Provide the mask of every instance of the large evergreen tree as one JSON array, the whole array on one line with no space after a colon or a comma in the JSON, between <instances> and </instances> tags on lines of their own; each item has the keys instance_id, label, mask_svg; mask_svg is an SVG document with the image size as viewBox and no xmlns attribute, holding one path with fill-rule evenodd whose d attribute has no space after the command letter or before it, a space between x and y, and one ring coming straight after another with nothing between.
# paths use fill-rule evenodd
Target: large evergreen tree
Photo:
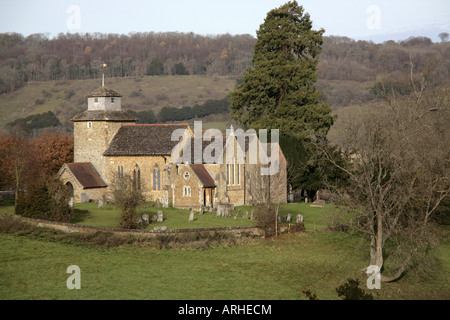
<instances>
[{"instance_id":1,"label":"large evergreen tree","mask_svg":"<svg viewBox=\"0 0 450 320\"><path fill-rule=\"evenodd\" d=\"M323 163L316 161L315 146L309 142L315 142L325 143L327 134L334 121L329 104L319 102L320 92L316 90L314 85L317 80L317 71L318 57L321 51L323 28L317 31L312 29L312 22L310 17L296 1L291 1L280 7L269 12L264 22L258 30L253 59L253 66L246 71L242 81L230 95L232 100L231 108L232 116L238 123L246 128L261 129L280 129L280 143L288 162L288 183L294 188L302 188L307 191L308 197L312 198L317 190L323 188L326 177L330 172L330 168L324 167Z\"/></svg>"},{"instance_id":2,"label":"large evergreen tree","mask_svg":"<svg viewBox=\"0 0 450 320\"><path fill-rule=\"evenodd\" d=\"M308 140L311 134L317 137L325 137L333 122L330 108L327 104L319 102L320 93L315 89L314 84L317 79L317 70L318 56L321 51L323 29L318 31L312 30L312 22L308 13L304 14L304 10L295 0L275 9L270 11L257 33L257 38L253 60L254 66L248 69L245 74L243 80L231 94L232 102L231 109L233 118L240 124L247 128L262 129L279 129L281 134L294 136L300 140Z\"/></svg>"}]
</instances>

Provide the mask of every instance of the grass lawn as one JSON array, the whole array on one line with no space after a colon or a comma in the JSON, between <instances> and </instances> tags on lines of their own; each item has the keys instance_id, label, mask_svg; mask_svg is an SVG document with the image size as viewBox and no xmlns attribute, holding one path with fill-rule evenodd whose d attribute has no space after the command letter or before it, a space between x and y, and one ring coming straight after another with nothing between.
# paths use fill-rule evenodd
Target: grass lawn
<instances>
[{"instance_id":1,"label":"grass lawn","mask_svg":"<svg viewBox=\"0 0 450 320\"><path fill-rule=\"evenodd\" d=\"M158 210L163 211L165 221L152 223L148 226L149 231L155 227L166 226L170 229L205 228L242 226L255 226L255 220L243 219L244 211L248 211L249 218L253 207L249 206L237 206L233 212L233 217L225 218L219 218L212 212L208 212L202 215L196 213L194 221L189 222L189 210L170 208L163 208L159 209L148 203L137 211L147 213L151 216L156 215ZM118 228L120 221L120 211L112 205L107 204L100 208L94 203L85 203L83 204L75 204L74 217L73 222L77 224L111 228ZM296 214L302 214L304 217L305 229L312 231L318 231L323 230L326 226L326 218L328 213L333 210L333 206L325 205L325 208L316 208L304 203L297 203L295 204L284 204L280 205L279 214L285 216L290 212L292 215L292 222L295 223ZM240 209L240 214L236 220L234 217Z\"/></svg>"},{"instance_id":2,"label":"grass lawn","mask_svg":"<svg viewBox=\"0 0 450 320\"><path fill-rule=\"evenodd\" d=\"M285 236L272 240L258 240L250 244L227 247L217 247L204 250L158 250L126 246L111 248L64 244L10 235L0 234L0 299L195 299L279 300L306 299L301 290L310 289L321 299L338 299L335 289L349 278L360 278L363 286L365 282L359 270L367 265L368 255L359 238L343 233L304 233ZM450 299L447 275L440 272L423 277L419 274L409 274L396 283L382 285L382 289L373 292L378 299ZM81 270L81 290L67 290L66 285L67 275L66 270L69 265L78 265ZM448 245L445 249L448 263ZM448 264L442 271L448 271Z\"/></svg>"},{"instance_id":3,"label":"grass lawn","mask_svg":"<svg viewBox=\"0 0 450 320\"><path fill-rule=\"evenodd\" d=\"M305 204L287 204L280 206L280 214L292 213L294 220L297 213L304 214L306 233L283 235L275 239L257 239L245 244L210 247L204 250L154 249L128 245L110 247L54 242L45 239L0 233L0 299L172 299L176 300L193 299L281 300L306 299L302 291L309 289L321 299L338 299L335 289L349 278L358 278L362 281L360 287L365 287L365 279L360 270L368 265L368 244L358 236L342 232L321 232L326 225L327 210L332 210L331 205L324 208L312 208ZM377 299L450 299L449 273L450 259L450 244L447 242L432 252L427 270L413 270L395 283L382 283L381 290L371 291ZM238 223L253 223L249 219L217 218L210 212L189 223L187 210L163 209L167 220L160 224L170 228L201 227ZM78 223L115 226L119 216L118 211L111 207L98 208L93 204L82 204L76 206ZM66 286L68 275L66 271L69 265L78 265L81 270L81 290L69 290ZM7 213L9 206L0 206L0 213ZM157 209L152 206L142 210L156 213ZM241 213L250 208L241 206Z\"/></svg>"},{"instance_id":4,"label":"grass lawn","mask_svg":"<svg viewBox=\"0 0 450 320\"><path fill-rule=\"evenodd\" d=\"M138 210L138 212L148 213L151 216L156 215L160 209L164 215L164 221L151 223L147 229L151 230L155 227L167 226L170 229L206 228L228 227L239 226L251 226L255 225L255 220L243 219L244 207L241 210L240 218L234 219L234 217L230 218L217 218L214 212L207 212L202 215L195 213L194 221L189 222L189 210L170 208L157 208L148 203ZM75 204L74 209L74 217L73 222L77 224L111 228L119 228L120 218L120 210L113 206L108 204L99 209L95 203L86 203L82 204ZM238 208L235 208L234 215L237 213Z\"/></svg>"}]
</instances>

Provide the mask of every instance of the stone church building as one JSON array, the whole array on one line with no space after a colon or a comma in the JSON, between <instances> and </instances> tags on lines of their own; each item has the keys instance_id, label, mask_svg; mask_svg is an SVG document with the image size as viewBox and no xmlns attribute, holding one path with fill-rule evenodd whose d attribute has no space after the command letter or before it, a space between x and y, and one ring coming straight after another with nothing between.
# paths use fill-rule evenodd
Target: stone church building
<instances>
[{"instance_id":1,"label":"stone church building","mask_svg":"<svg viewBox=\"0 0 450 320\"><path fill-rule=\"evenodd\" d=\"M287 202L286 159L277 144L279 155L279 169L276 175L263 177L257 174L261 164L249 164L249 150L237 142L233 146L241 149L245 157L244 163L239 163L236 154L231 162L211 163L189 161L175 162L172 158L172 150L181 142L195 140L183 138L179 141L172 141L172 133L178 129L185 129L185 133L193 139L194 133L188 124L136 124L137 119L121 108L121 95L114 91L103 86L90 93L87 97L88 107L85 111L71 119L74 124L74 163L64 164L57 176L73 191L74 202L107 201L110 197L110 186L116 177L130 176L134 187L142 191L147 201L158 201L165 206L171 205L178 208L213 209L219 204L250 205L262 202L268 194L273 202ZM237 140L232 129L231 134L222 140L232 139ZM219 156L225 159L225 152L228 144L224 143L224 153ZM202 151L207 147L207 142L201 141Z\"/></svg>"}]
</instances>

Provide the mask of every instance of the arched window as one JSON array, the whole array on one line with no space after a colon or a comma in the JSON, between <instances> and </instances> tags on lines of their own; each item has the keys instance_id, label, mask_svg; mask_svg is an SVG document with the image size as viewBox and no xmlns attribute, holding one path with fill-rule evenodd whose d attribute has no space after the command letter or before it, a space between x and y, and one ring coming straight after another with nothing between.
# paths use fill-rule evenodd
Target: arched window
<instances>
[{"instance_id":1,"label":"arched window","mask_svg":"<svg viewBox=\"0 0 450 320\"><path fill-rule=\"evenodd\" d=\"M191 187L189 186L184 186L184 196L189 197L191 196Z\"/></svg>"},{"instance_id":2,"label":"arched window","mask_svg":"<svg viewBox=\"0 0 450 320\"><path fill-rule=\"evenodd\" d=\"M153 189L154 191L158 190L161 190L160 177L160 170L157 164L155 164L153 171Z\"/></svg>"},{"instance_id":3,"label":"arched window","mask_svg":"<svg viewBox=\"0 0 450 320\"><path fill-rule=\"evenodd\" d=\"M141 174L140 169L138 169L137 174L137 189L140 190L141 190Z\"/></svg>"},{"instance_id":4,"label":"arched window","mask_svg":"<svg viewBox=\"0 0 450 320\"><path fill-rule=\"evenodd\" d=\"M133 187L138 190L141 190L141 174L140 169L138 163L137 165L136 163L135 168L133 171Z\"/></svg>"}]
</instances>

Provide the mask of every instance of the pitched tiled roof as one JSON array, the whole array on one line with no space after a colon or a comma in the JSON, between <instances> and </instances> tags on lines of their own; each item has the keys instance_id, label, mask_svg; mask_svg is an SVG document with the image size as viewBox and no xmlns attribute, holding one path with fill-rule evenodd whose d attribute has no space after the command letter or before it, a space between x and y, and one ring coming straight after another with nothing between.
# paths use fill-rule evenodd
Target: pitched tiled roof
<instances>
[{"instance_id":1,"label":"pitched tiled roof","mask_svg":"<svg viewBox=\"0 0 450 320\"><path fill-rule=\"evenodd\" d=\"M178 144L178 141L171 141L171 137L174 130L179 129L188 129L188 124L160 124L158 125L125 125L120 128L112 140L108 148L103 155L106 156L148 156L159 155L170 156L173 148Z\"/></svg>"},{"instance_id":2,"label":"pitched tiled roof","mask_svg":"<svg viewBox=\"0 0 450 320\"><path fill-rule=\"evenodd\" d=\"M86 121L103 121L126 122L134 122L138 119L127 112L123 110L114 111L94 110L87 110L71 119L71 121L75 122Z\"/></svg>"},{"instance_id":3,"label":"pitched tiled roof","mask_svg":"<svg viewBox=\"0 0 450 320\"><path fill-rule=\"evenodd\" d=\"M93 165L90 163L69 163L65 165L71 173L85 189L94 188L102 188L107 187L107 185Z\"/></svg>"},{"instance_id":4,"label":"pitched tiled roof","mask_svg":"<svg viewBox=\"0 0 450 320\"><path fill-rule=\"evenodd\" d=\"M216 187L214 180L211 176L207 169L206 169L204 165L200 164L190 164L190 166L195 174L203 185L203 187Z\"/></svg>"},{"instance_id":5,"label":"pitched tiled roof","mask_svg":"<svg viewBox=\"0 0 450 320\"><path fill-rule=\"evenodd\" d=\"M122 95L111 89L109 89L105 87L100 87L90 92L87 96L88 97L122 97Z\"/></svg>"}]
</instances>

